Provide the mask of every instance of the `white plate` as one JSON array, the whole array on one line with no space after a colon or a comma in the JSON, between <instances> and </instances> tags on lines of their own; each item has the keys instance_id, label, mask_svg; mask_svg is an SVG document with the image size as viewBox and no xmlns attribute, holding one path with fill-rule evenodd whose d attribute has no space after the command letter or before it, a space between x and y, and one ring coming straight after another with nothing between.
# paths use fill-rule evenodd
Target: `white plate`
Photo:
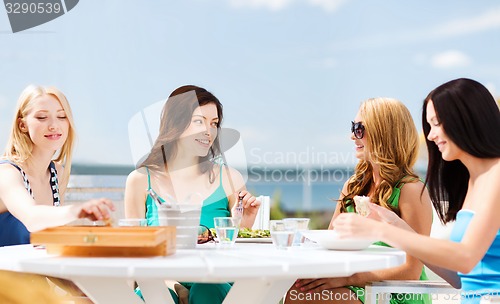
<instances>
[{"instance_id":1,"label":"white plate","mask_svg":"<svg viewBox=\"0 0 500 304\"><path fill-rule=\"evenodd\" d=\"M336 250L360 250L364 249L368 247L375 242L374 240L360 239L339 239L336 232L333 230L308 230L302 232L305 237L317 243L323 247L327 249Z\"/></svg>"},{"instance_id":2,"label":"white plate","mask_svg":"<svg viewBox=\"0 0 500 304\"><path fill-rule=\"evenodd\" d=\"M270 238L237 238L236 241L236 243L272 243L272 239Z\"/></svg>"}]
</instances>

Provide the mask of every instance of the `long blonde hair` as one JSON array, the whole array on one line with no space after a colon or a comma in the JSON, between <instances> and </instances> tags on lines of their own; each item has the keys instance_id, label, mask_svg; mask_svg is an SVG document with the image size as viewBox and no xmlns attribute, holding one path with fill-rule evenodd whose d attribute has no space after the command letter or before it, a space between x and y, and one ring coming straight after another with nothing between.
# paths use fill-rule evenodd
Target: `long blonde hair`
<instances>
[{"instance_id":1,"label":"long blonde hair","mask_svg":"<svg viewBox=\"0 0 500 304\"><path fill-rule=\"evenodd\" d=\"M31 157L33 148L33 143L28 133L22 132L19 126L19 120L24 119L31 109L33 100L38 97L45 95L49 95L57 99L64 110L69 123L68 136L65 142L53 160L60 163L65 166L64 173L66 184L69 179L74 143L76 139L76 134L72 112L69 104L65 96L61 91L54 87L47 87L30 85L23 90L18 100L10 134L3 157L16 163L21 164Z\"/></svg>"},{"instance_id":2,"label":"long blonde hair","mask_svg":"<svg viewBox=\"0 0 500 304\"><path fill-rule=\"evenodd\" d=\"M372 98L363 102L360 108L360 113L365 130L369 160L360 160L356 166L354 174L348 181L347 190L341 202L342 206L341 210L345 212L348 205L352 204L354 195L367 195L373 182L373 170L372 163L380 167L380 176L382 180L371 199L372 202L394 211L400 216L399 209L389 205L388 200L392 194L394 186L399 182L403 183L418 180L418 176L414 173L413 168L418 156L419 139L417 131L410 112L402 102L391 98Z\"/></svg>"}]
</instances>

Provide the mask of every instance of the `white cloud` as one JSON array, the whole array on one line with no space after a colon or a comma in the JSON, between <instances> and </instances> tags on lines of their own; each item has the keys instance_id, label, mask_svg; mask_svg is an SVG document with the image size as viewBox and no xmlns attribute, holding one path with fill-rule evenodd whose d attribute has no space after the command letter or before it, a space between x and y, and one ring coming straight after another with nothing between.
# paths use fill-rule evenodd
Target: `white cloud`
<instances>
[{"instance_id":1,"label":"white cloud","mask_svg":"<svg viewBox=\"0 0 500 304\"><path fill-rule=\"evenodd\" d=\"M282 10L290 6L293 2L300 3L306 3L310 5L315 7L319 7L327 12L333 12L349 0L228 0L231 6L237 8L267 9L273 11L277 11Z\"/></svg>"},{"instance_id":2,"label":"white cloud","mask_svg":"<svg viewBox=\"0 0 500 304\"><path fill-rule=\"evenodd\" d=\"M444 52L434 55L431 59L431 65L436 68L448 68L463 67L468 66L471 62L468 56L461 52L456 50L452 50Z\"/></svg>"},{"instance_id":3,"label":"white cloud","mask_svg":"<svg viewBox=\"0 0 500 304\"><path fill-rule=\"evenodd\" d=\"M308 0L309 3L313 6L318 6L328 12L333 12L335 11L346 2L348 1L346 0Z\"/></svg>"},{"instance_id":4,"label":"white cloud","mask_svg":"<svg viewBox=\"0 0 500 304\"><path fill-rule=\"evenodd\" d=\"M467 18L466 17L433 26L404 30L396 30L388 32L382 32L377 34L364 37L355 37L349 40L335 42L330 48L337 51L348 51L368 48L386 48L390 46L408 44L416 44L445 39L453 37L469 35L475 33L500 28L500 6L478 15Z\"/></svg>"},{"instance_id":5,"label":"white cloud","mask_svg":"<svg viewBox=\"0 0 500 304\"><path fill-rule=\"evenodd\" d=\"M434 36L441 37L461 36L461 35L473 33L492 29L500 27L500 8L496 8L480 15L466 19L462 19L453 21L443 25L437 28L433 31Z\"/></svg>"}]
</instances>

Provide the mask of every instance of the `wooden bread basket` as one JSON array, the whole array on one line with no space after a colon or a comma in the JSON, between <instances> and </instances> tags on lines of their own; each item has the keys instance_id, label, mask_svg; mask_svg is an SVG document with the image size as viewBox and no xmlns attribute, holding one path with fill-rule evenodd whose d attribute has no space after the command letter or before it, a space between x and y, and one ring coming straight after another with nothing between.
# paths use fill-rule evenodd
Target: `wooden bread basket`
<instances>
[{"instance_id":1,"label":"wooden bread basket","mask_svg":"<svg viewBox=\"0 0 500 304\"><path fill-rule=\"evenodd\" d=\"M106 227L84 226L62 226L47 229L40 231L31 233L31 243L38 245L45 245L47 253L65 256L96 257L132 257L165 256L170 255L175 253L176 243L176 226L147 227Z\"/></svg>"}]
</instances>

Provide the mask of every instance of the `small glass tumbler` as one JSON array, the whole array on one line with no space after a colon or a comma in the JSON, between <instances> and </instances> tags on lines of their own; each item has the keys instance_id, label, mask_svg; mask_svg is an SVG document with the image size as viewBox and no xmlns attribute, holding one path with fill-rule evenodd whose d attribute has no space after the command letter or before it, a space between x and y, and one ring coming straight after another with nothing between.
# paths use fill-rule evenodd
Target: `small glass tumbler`
<instances>
[{"instance_id":1,"label":"small glass tumbler","mask_svg":"<svg viewBox=\"0 0 500 304\"><path fill-rule=\"evenodd\" d=\"M236 217L214 217L214 225L216 232L217 238L219 245L219 247L226 248L232 247L234 244L238 235L241 219Z\"/></svg>"},{"instance_id":2,"label":"small glass tumbler","mask_svg":"<svg viewBox=\"0 0 500 304\"><path fill-rule=\"evenodd\" d=\"M293 245L295 246L299 246L304 243L305 239L305 238L302 233L303 231L308 230L308 227L310 220L309 218L286 218L282 220L285 221L295 222L296 224L297 229L294 238Z\"/></svg>"},{"instance_id":3,"label":"small glass tumbler","mask_svg":"<svg viewBox=\"0 0 500 304\"><path fill-rule=\"evenodd\" d=\"M296 222L292 221L276 220L270 220L270 232L273 244L275 245L277 249L286 249L292 246L294 238L297 228Z\"/></svg>"},{"instance_id":4,"label":"small glass tumbler","mask_svg":"<svg viewBox=\"0 0 500 304\"><path fill-rule=\"evenodd\" d=\"M124 227L139 226L147 226L147 221L146 219L136 218L128 218L124 219L119 219L118 224L118 226Z\"/></svg>"}]
</instances>

